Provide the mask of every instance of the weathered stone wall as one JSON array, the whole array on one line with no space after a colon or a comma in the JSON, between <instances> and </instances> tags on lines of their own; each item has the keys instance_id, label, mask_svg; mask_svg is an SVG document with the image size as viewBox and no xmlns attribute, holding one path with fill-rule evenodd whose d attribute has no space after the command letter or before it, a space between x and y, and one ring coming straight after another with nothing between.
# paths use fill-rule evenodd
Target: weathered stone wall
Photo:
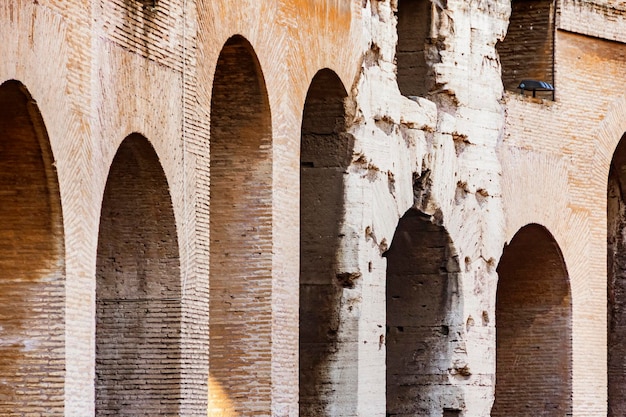
<instances>
[{"instance_id":1,"label":"weathered stone wall","mask_svg":"<svg viewBox=\"0 0 626 417\"><path fill-rule=\"evenodd\" d=\"M619 2L557 1L553 49L541 56L554 58L555 102L503 93L500 58L507 63L505 35L511 11L510 1L312 0L158 0L152 3L133 0L11 0L0 4L0 83L14 79L25 87L39 111L48 136L28 148L44 162L21 158L17 168L0 153L0 185L9 195L31 176L16 176L14 172L57 173L58 187L46 176L51 199L45 244L38 254L54 263L44 290L36 292L49 311L28 313L11 291L2 296L14 303L3 329L24 319L47 324L33 335L11 332L32 341L44 337L54 346L41 352L54 370L46 400L28 402L57 415L88 417L96 411L97 277L103 261L99 245L101 223L118 217L105 192L119 146L133 132L142 136L154 151L151 164L162 168L159 192L136 196L172 208L149 232L112 244L126 260L125 243L160 240L179 263L165 274L177 305L167 315L176 347L173 384L167 388L168 415L289 416L312 414L383 416L387 414L480 417L490 415L498 382L496 372L498 267L505 243L530 222L544 226L562 253L571 292L572 415L579 417L606 415L607 179L613 152L626 127L621 81L625 63L623 10ZM19 240L4 239L0 272L11 275L25 247ZM31 228L26 220L12 220L19 211L3 206L0 233L14 236ZM28 130L18 117L3 116L0 149ZM9 371L0 374L0 396L7 386L39 387L40 378L29 372L36 382ZM300 393L299 374L308 363L317 380ZM311 357L314 348L300 345L310 337L322 341L321 362ZM420 371L410 390L400 393L394 374L409 379ZM332 115L318 110L331 86ZM24 351L3 335L2 346L13 355ZM158 262L146 270L160 283ZM124 282L126 267L109 275ZM324 277L313 277L317 265L323 265ZM0 371L17 364L0 359ZM26 199L10 207L31 207ZM421 308L430 312L415 324ZM329 78L314 79L321 69ZM5 395L21 401L12 390ZM401 297L403 308L392 305Z\"/></svg>"}]
</instances>

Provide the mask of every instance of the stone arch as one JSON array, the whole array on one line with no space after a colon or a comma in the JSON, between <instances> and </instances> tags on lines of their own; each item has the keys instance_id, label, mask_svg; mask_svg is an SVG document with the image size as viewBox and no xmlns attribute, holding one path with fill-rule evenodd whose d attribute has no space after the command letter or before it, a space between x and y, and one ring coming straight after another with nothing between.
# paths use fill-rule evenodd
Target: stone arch
<instances>
[{"instance_id":1,"label":"stone arch","mask_svg":"<svg viewBox=\"0 0 626 417\"><path fill-rule=\"evenodd\" d=\"M146 138L138 134L131 134L121 144L112 162L103 197L99 230L96 273L96 416L178 415L181 392L180 382L181 374L180 341L181 327L181 292L179 251L175 218L167 179L154 149Z\"/></svg>"},{"instance_id":2,"label":"stone arch","mask_svg":"<svg viewBox=\"0 0 626 417\"><path fill-rule=\"evenodd\" d=\"M607 317L608 324L607 339L608 404L608 417L615 417L623 415L626 411L626 375L624 363L624 358L626 350L626 239L624 232L626 225L626 142L624 134L617 146L611 162L608 179L607 196Z\"/></svg>"},{"instance_id":3,"label":"stone arch","mask_svg":"<svg viewBox=\"0 0 626 417\"><path fill-rule=\"evenodd\" d=\"M65 346L65 254L62 209L57 174L46 128L37 104L23 84L13 79L0 84L0 275L3 279L0 294L0 329L3 337L0 343L0 415L20 415L33 413L43 415L62 415L64 410Z\"/></svg>"},{"instance_id":4,"label":"stone arch","mask_svg":"<svg viewBox=\"0 0 626 417\"><path fill-rule=\"evenodd\" d=\"M398 86L402 95L407 96L425 96L429 91L428 78L429 68L427 60L427 45L430 41L430 37L433 8L431 0L399 0L397 12L397 34L398 38L396 48L397 78Z\"/></svg>"},{"instance_id":5,"label":"stone arch","mask_svg":"<svg viewBox=\"0 0 626 417\"><path fill-rule=\"evenodd\" d=\"M221 387L220 399L215 395L218 390L209 390L209 415L222 415L221 405L229 397L238 416L258 415L260 409L269 412L271 406L272 254L272 138L270 109L265 83L257 57L250 43L238 34L227 40L218 58L212 89L210 132L210 226L209 331L210 335L209 368L212 380Z\"/></svg>"},{"instance_id":6,"label":"stone arch","mask_svg":"<svg viewBox=\"0 0 626 417\"><path fill-rule=\"evenodd\" d=\"M351 355L350 342L341 336L345 324L341 319L340 305L343 289L342 283L337 280L337 259L340 241L340 229L344 213L344 183L346 171L352 159L353 139L346 131L345 101L347 93L341 81L335 73L326 68L316 74L310 85L304 106L301 134L300 197L300 285L299 346L300 416L331 415L341 405L337 403L349 400L338 394L348 389L351 383L338 377L346 371L338 371L356 364L347 358Z\"/></svg>"},{"instance_id":7,"label":"stone arch","mask_svg":"<svg viewBox=\"0 0 626 417\"><path fill-rule=\"evenodd\" d=\"M387 415L457 415L461 411L448 408L445 396L451 390L449 377L454 347L462 340L462 316L460 298L460 275L459 260L449 235L445 228L434 223L431 217L415 209L409 209L399 221L390 248L385 254L387 261L386 300L387 329L386 344L386 385Z\"/></svg>"},{"instance_id":8,"label":"stone arch","mask_svg":"<svg viewBox=\"0 0 626 417\"><path fill-rule=\"evenodd\" d=\"M499 277L496 299L496 377L495 400L491 415L495 417L505 416L536 417L560 415L570 416L572 412L572 309L569 277L560 248L551 233L544 227L537 224L530 224L521 228L505 247L497 269Z\"/></svg>"},{"instance_id":9,"label":"stone arch","mask_svg":"<svg viewBox=\"0 0 626 417\"><path fill-rule=\"evenodd\" d=\"M554 52L556 7L555 0L511 0L511 12L508 29L505 39L496 46L500 58L502 69L502 78L505 89L515 91L522 80L529 79L547 82L554 85Z\"/></svg>"}]
</instances>

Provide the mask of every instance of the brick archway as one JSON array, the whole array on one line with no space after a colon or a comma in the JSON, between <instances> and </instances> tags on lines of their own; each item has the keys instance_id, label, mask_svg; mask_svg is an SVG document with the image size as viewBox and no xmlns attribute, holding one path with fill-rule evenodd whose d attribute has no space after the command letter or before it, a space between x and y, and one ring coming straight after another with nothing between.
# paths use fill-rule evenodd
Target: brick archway
<instances>
[{"instance_id":1,"label":"brick archway","mask_svg":"<svg viewBox=\"0 0 626 417\"><path fill-rule=\"evenodd\" d=\"M496 375L495 402L491 413L492 417L550 417L555 415L570 416L572 412L572 310L569 278L560 248L554 238L543 226L531 224L521 228L505 248L497 269L499 276L496 300Z\"/></svg>"},{"instance_id":2,"label":"brick archway","mask_svg":"<svg viewBox=\"0 0 626 417\"><path fill-rule=\"evenodd\" d=\"M0 273L3 289L0 293L0 328L2 336L0 347L0 415L52 414L62 415L64 410L65 346L65 260L63 222L57 175L45 125L36 103L22 83L12 80L0 85Z\"/></svg>"},{"instance_id":3,"label":"brick archway","mask_svg":"<svg viewBox=\"0 0 626 417\"><path fill-rule=\"evenodd\" d=\"M270 111L265 83L257 57L250 43L241 36L233 36L225 44L218 59L212 88L210 135L210 228L209 331L210 335L209 368L212 380L220 389L209 389L209 415L224 415L220 403L229 402L237 416L248 416L269 413L271 402L272 260L272 140Z\"/></svg>"},{"instance_id":4,"label":"brick archway","mask_svg":"<svg viewBox=\"0 0 626 417\"><path fill-rule=\"evenodd\" d=\"M149 141L141 135L132 134L122 142L112 163L103 197L99 230L96 277L96 416L178 415L181 395L180 380L181 376L180 349L181 314L180 303L181 296L179 252L175 219L167 181L157 155Z\"/></svg>"}]
</instances>

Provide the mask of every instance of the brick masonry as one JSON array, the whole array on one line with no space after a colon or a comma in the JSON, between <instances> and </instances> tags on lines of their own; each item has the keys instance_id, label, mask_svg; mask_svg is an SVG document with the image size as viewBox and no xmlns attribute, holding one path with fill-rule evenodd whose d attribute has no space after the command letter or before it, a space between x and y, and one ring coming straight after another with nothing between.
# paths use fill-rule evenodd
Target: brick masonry
<instances>
[{"instance_id":1,"label":"brick masonry","mask_svg":"<svg viewBox=\"0 0 626 417\"><path fill-rule=\"evenodd\" d=\"M0 116L1 270L6 282L1 309L0 414L92 416L100 409L102 319L123 334L130 324L105 312L97 277L107 277L101 244L107 241L116 258L150 265L149 275L176 305L155 304L140 314L133 304L124 319L147 324L158 309L167 317L154 327L164 339L167 374L147 359L123 365L127 369L149 365L151 387L166 386L157 402L167 404L167 415L294 416L299 414L299 359L301 265L314 227L301 225L301 206L326 186L301 183L302 155L341 152L336 149L307 149L302 140L308 126L326 126L326 113L305 111L306 96L320 69L337 75L323 87L346 93L339 137L349 139L349 156L335 167L343 176L332 188L342 196L323 195L333 209L327 250L334 263L326 284L329 322L338 319L335 349L321 376L338 387L312 393L332 416L384 416L392 405L391 358L408 358L407 350L392 348L385 326L408 319L391 308L389 280L412 261L417 275L428 272L433 293L456 287L458 300L448 300L415 328L427 358L410 365L427 370L408 415L483 417L490 414L498 393L499 335L506 334L497 299L509 296L523 304L532 287L503 296L497 282L520 230L531 223L543 226L562 255L571 301L571 393L554 392L556 404L571 395L571 414L577 417L599 417L607 414L607 392L619 390L607 371L607 313L619 306L607 295L607 237L617 236L619 218L607 216L610 165L626 126L626 98L622 95L626 55L623 5L616 1L510 1L306 0L158 0L152 5L133 0L11 0L0 3ZM551 57L556 100L531 99L510 91L508 64L514 62L549 70ZM521 59L505 47L516 39L514 21L533 3L554 15L553 30L541 22L532 28L537 59ZM118 158L129 138L143 138L134 188L117 187ZM143 233L131 223L133 233L100 234L102 222L134 219L113 212L142 213L157 198L161 212L142 215ZM429 244L429 234L446 243L419 264L409 253ZM108 286L130 289L131 267L122 267ZM147 389L140 403L148 411L158 400ZM143 246L150 250L133 258L124 245ZM541 256L527 264L544 280ZM405 231L416 239L402 248L397 239ZM406 295L413 307L427 294ZM419 213L420 222L407 224L407 213ZM133 331L131 335L149 340L154 334Z\"/></svg>"}]
</instances>

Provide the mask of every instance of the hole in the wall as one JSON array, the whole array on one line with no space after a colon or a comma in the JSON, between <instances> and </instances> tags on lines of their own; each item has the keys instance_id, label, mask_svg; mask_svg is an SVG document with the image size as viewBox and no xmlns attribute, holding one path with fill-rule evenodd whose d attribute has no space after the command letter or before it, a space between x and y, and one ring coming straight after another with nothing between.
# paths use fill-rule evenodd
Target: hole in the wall
<instances>
[{"instance_id":1,"label":"hole in the wall","mask_svg":"<svg viewBox=\"0 0 626 417\"><path fill-rule=\"evenodd\" d=\"M0 295L0 326L2 341L0 348L0 415L63 415L65 360L64 342L65 338L64 318L65 306L65 255L60 193L52 152L43 118L35 101L22 83L12 80L0 84L0 276L2 280Z\"/></svg>"},{"instance_id":2,"label":"hole in the wall","mask_svg":"<svg viewBox=\"0 0 626 417\"><path fill-rule=\"evenodd\" d=\"M554 85L554 47L555 25L555 0L512 0L511 5L512 9L507 33L505 39L496 46L499 55L502 68L502 78L505 89L520 93L518 87L523 80L533 80L542 81ZM549 91L545 98L553 98L553 93Z\"/></svg>"},{"instance_id":3,"label":"hole in the wall","mask_svg":"<svg viewBox=\"0 0 626 417\"><path fill-rule=\"evenodd\" d=\"M222 395L231 399L236 415L252 415L260 409L267 410L271 408L266 388L271 386L271 365L270 361L272 321L272 140L270 108L264 79L256 54L248 41L240 36L233 36L224 45L217 62L212 89L210 131L210 236L209 309L209 368L213 379L222 389ZM219 404L222 400L209 392L209 416L222 416Z\"/></svg>"},{"instance_id":4,"label":"hole in the wall","mask_svg":"<svg viewBox=\"0 0 626 417\"><path fill-rule=\"evenodd\" d=\"M428 80L429 68L426 51L430 35L432 4L430 0L398 0L397 27L398 42L396 48L397 80L400 91L404 96L424 96L429 92Z\"/></svg>"},{"instance_id":5,"label":"hole in the wall","mask_svg":"<svg viewBox=\"0 0 626 417\"><path fill-rule=\"evenodd\" d=\"M442 409L434 409L433 399L441 395L443 386L447 383L447 369L443 370L438 364L448 359L452 348L447 335L458 330L465 323L450 323L449 318L459 307L456 301L458 274L440 268L440 264L458 261L451 241L445 228L432 223L431 217L411 208L399 221L390 248L385 254L387 259L386 306L387 328L391 329L386 340L386 399L387 415L434 415ZM448 268L455 271L459 268Z\"/></svg>"},{"instance_id":6,"label":"hole in the wall","mask_svg":"<svg viewBox=\"0 0 626 417\"><path fill-rule=\"evenodd\" d=\"M136 2L140 4L145 8L155 8L157 5L157 0L135 0Z\"/></svg>"},{"instance_id":7,"label":"hole in the wall","mask_svg":"<svg viewBox=\"0 0 626 417\"><path fill-rule=\"evenodd\" d=\"M499 276L496 300L496 376L495 399L491 417L507 417L512 416L531 417L548 415L545 410L550 410L549 415L572 415L572 377L571 300L568 273L560 250L552 235L543 226L532 224L521 228L505 248L497 269Z\"/></svg>"},{"instance_id":8,"label":"hole in the wall","mask_svg":"<svg viewBox=\"0 0 626 417\"><path fill-rule=\"evenodd\" d=\"M181 329L180 270L177 232L168 183L156 153L148 139L133 133L122 142L112 163L103 197L98 240L96 290L96 416L178 414L180 393L180 337Z\"/></svg>"},{"instance_id":9,"label":"hole in the wall","mask_svg":"<svg viewBox=\"0 0 626 417\"><path fill-rule=\"evenodd\" d=\"M339 381L333 379L337 365L337 356L342 350L339 339L342 322L340 315L340 302L343 288L353 288L360 277L360 273L336 271L336 261L341 238L340 227L344 210L344 176L352 157L353 139L346 132L345 100L348 95L340 80L334 72L325 69L318 72L313 79L309 88L304 106L301 133L300 209L300 322L299 363L300 389L299 396L300 416L328 415L338 405L332 404L334 392L338 389Z\"/></svg>"}]
</instances>

